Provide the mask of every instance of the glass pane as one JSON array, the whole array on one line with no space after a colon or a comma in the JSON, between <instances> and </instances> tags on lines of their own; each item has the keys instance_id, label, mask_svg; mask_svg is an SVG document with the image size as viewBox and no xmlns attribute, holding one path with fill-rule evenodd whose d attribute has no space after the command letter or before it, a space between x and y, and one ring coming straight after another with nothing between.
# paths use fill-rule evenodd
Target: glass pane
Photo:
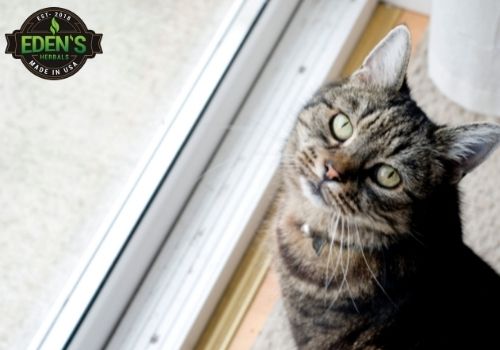
<instances>
[{"instance_id":1,"label":"glass pane","mask_svg":"<svg viewBox=\"0 0 500 350\"><path fill-rule=\"evenodd\" d=\"M170 123L171 109L186 85L223 19L231 10L235 0L182 0L150 1L128 0L117 2L90 0L50 3L76 13L90 29L103 34L102 44L103 54L88 60L83 68L70 78L56 81L44 80L30 73L19 60L5 54L0 62L0 184L0 223L2 230L0 237L0 311L0 349L25 349L77 265L85 249L94 238L99 226L112 209L138 162L150 144L153 135ZM39 1L24 1L15 5L5 0L0 0L2 15L0 34L10 33L19 28L27 17L42 7Z\"/></svg>"}]
</instances>

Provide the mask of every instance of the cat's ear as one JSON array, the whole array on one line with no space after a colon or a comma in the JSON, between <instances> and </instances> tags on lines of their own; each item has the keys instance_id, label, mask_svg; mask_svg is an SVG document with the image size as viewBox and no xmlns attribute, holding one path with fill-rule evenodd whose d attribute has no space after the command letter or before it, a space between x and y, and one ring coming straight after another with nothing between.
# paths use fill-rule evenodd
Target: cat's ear
<instances>
[{"instance_id":1,"label":"cat's ear","mask_svg":"<svg viewBox=\"0 0 500 350\"><path fill-rule=\"evenodd\" d=\"M350 80L358 85L377 88L399 90L403 85L411 52L411 44L409 31L405 25L399 25L390 31L382 41L377 44L377 45L365 59L361 67L351 75Z\"/></svg>"},{"instance_id":2,"label":"cat's ear","mask_svg":"<svg viewBox=\"0 0 500 350\"><path fill-rule=\"evenodd\" d=\"M448 162L447 166L449 167L451 181L457 183L464 176L484 161L498 145L500 141L500 125L485 123L479 124L472 124L456 127L445 127L437 130L435 134L438 150Z\"/></svg>"}]
</instances>

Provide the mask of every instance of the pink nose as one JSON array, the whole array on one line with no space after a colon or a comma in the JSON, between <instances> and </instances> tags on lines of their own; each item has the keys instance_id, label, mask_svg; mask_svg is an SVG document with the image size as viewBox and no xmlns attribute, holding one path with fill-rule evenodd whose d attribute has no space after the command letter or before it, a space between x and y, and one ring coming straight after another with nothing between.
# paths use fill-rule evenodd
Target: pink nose
<instances>
[{"instance_id":1,"label":"pink nose","mask_svg":"<svg viewBox=\"0 0 500 350\"><path fill-rule=\"evenodd\" d=\"M328 160L326 161L325 162L325 172L324 176L325 180L336 181L334 180L340 181L340 175L335 169L333 166L333 161L329 160Z\"/></svg>"}]
</instances>

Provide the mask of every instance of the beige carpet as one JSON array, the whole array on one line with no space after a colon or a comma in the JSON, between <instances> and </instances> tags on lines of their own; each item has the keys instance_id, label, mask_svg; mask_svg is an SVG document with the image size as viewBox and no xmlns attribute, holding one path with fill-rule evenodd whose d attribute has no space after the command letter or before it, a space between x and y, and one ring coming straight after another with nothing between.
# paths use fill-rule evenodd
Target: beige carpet
<instances>
[{"instance_id":1,"label":"beige carpet","mask_svg":"<svg viewBox=\"0 0 500 350\"><path fill-rule=\"evenodd\" d=\"M500 188L499 184L500 164L500 150L497 150L490 158L477 169L463 180L461 184L463 207L462 206L465 239L466 243L472 247L476 253L489 263L500 273ZM493 117L476 114L465 110L447 99L433 84L427 76L427 51L426 40L423 45L418 49L411 61L408 73L409 81L413 97L432 120L438 123L444 123L452 125L475 122L500 122L500 117ZM257 350L276 349L295 349L281 301L275 307L265 326L259 335L253 349Z\"/></svg>"}]
</instances>

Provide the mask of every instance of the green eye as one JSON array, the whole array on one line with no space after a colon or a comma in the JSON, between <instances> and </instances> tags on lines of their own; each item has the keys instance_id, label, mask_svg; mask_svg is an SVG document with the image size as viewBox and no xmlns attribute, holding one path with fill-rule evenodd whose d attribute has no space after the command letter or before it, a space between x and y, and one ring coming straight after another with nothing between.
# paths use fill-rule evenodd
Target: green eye
<instances>
[{"instance_id":1,"label":"green eye","mask_svg":"<svg viewBox=\"0 0 500 350\"><path fill-rule=\"evenodd\" d=\"M400 176L396 170L392 167L388 165L381 165L378 169L376 173L376 181L382 186L388 188L393 188L400 184L401 180Z\"/></svg>"},{"instance_id":2,"label":"green eye","mask_svg":"<svg viewBox=\"0 0 500 350\"><path fill-rule=\"evenodd\" d=\"M333 136L340 141L344 141L348 139L352 136L353 132L353 127L349 119L345 114L339 113L333 119L331 123L331 127Z\"/></svg>"}]
</instances>

